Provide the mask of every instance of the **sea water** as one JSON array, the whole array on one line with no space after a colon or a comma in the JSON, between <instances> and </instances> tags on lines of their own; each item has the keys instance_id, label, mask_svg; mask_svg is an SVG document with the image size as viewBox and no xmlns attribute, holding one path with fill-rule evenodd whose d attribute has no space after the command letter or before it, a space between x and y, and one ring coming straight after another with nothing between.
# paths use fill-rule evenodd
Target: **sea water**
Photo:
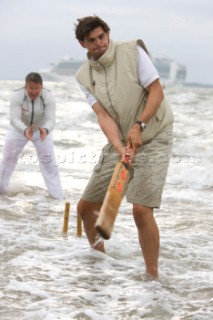
<instances>
[{"instance_id":1,"label":"sea water","mask_svg":"<svg viewBox=\"0 0 213 320\"><path fill-rule=\"evenodd\" d=\"M0 319L35 320L130 320L146 319L159 320L213 320L213 195L213 108L213 88L169 88L164 91L171 104L175 116L174 131L174 146L161 208L154 213L160 230L161 240L159 263L160 281L145 281L143 277L145 268L131 211L131 205L124 199L110 240L106 241L106 255L89 248L84 231L81 238L76 236L77 230L76 205L98 159L101 148L106 140L97 123L96 118L76 84L71 81L70 83L56 82L48 82L44 85L54 93L57 104L56 122L54 136L56 157L65 195L64 201L53 200L49 197L40 172L37 158L33 146L29 142L18 161L16 169L12 177L8 193L0 197ZM24 85L22 81L0 81L0 159L2 156L5 134L9 124L9 99L11 91ZM65 201L70 202L70 211L67 235L62 235Z\"/></svg>"}]
</instances>

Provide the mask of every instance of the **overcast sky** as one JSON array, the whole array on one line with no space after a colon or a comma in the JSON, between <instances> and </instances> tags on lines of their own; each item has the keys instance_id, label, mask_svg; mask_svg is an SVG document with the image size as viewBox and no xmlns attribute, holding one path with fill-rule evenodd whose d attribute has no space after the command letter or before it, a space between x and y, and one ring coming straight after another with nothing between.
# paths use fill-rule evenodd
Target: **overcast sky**
<instances>
[{"instance_id":1,"label":"overcast sky","mask_svg":"<svg viewBox=\"0 0 213 320\"><path fill-rule=\"evenodd\" d=\"M23 79L28 72L35 71L48 67L50 62L55 62L63 56L69 55L77 59L85 59L86 52L79 44L75 38L74 31L74 24L79 17L96 14L106 21L111 29L111 39L116 40L130 40L140 38L144 40L151 53L155 56L163 53L175 60L186 65L188 70L187 82L197 82L213 84L213 0L109 0L105 1L97 0L0 0L0 80Z\"/></svg>"}]
</instances>

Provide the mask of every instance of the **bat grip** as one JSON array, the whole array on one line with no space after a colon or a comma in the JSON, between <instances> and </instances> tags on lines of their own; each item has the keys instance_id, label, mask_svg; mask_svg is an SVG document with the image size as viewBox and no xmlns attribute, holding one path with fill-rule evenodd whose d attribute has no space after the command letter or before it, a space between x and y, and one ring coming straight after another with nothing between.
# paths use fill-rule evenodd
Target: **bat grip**
<instances>
[{"instance_id":1,"label":"bat grip","mask_svg":"<svg viewBox=\"0 0 213 320\"><path fill-rule=\"evenodd\" d=\"M122 163L125 167L125 168L129 170L130 168L130 163L128 155L127 157L126 155L122 161Z\"/></svg>"}]
</instances>

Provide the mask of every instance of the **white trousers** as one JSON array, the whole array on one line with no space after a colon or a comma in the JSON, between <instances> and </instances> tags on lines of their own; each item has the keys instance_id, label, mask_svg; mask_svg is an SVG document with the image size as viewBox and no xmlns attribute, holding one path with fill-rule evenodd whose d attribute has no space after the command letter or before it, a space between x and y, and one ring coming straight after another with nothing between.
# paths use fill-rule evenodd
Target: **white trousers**
<instances>
[{"instance_id":1,"label":"white trousers","mask_svg":"<svg viewBox=\"0 0 213 320\"><path fill-rule=\"evenodd\" d=\"M58 168L56 164L53 143L53 138L51 132L42 142L40 139L40 135L39 131L34 131L33 136L32 143L34 144L37 154L39 162L40 169L45 183L50 195L54 198L62 200L63 198L63 194ZM29 141L27 138L13 127L11 127L8 131L6 135L4 148L2 161L0 167L0 193L5 193L8 187L10 179L23 149Z\"/></svg>"}]
</instances>

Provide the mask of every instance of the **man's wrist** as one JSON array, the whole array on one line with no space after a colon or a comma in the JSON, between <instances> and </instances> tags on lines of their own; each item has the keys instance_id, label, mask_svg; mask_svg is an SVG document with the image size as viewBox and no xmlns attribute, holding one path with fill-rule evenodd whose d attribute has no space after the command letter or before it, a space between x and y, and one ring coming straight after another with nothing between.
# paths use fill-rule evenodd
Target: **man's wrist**
<instances>
[{"instance_id":1,"label":"man's wrist","mask_svg":"<svg viewBox=\"0 0 213 320\"><path fill-rule=\"evenodd\" d=\"M113 144L114 147L118 153L121 153L121 151L124 146L123 147L122 143L117 143L119 144Z\"/></svg>"},{"instance_id":2,"label":"man's wrist","mask_svg":"<svg viewBox=\"0 0 213 320\"><path fill-rule=\"evenodd\" d=\"M143 121L139 120L134 123L138 125L139 125L141 130L142 133L146 128L146 125Z\"/></svg>"}]
</instances>

